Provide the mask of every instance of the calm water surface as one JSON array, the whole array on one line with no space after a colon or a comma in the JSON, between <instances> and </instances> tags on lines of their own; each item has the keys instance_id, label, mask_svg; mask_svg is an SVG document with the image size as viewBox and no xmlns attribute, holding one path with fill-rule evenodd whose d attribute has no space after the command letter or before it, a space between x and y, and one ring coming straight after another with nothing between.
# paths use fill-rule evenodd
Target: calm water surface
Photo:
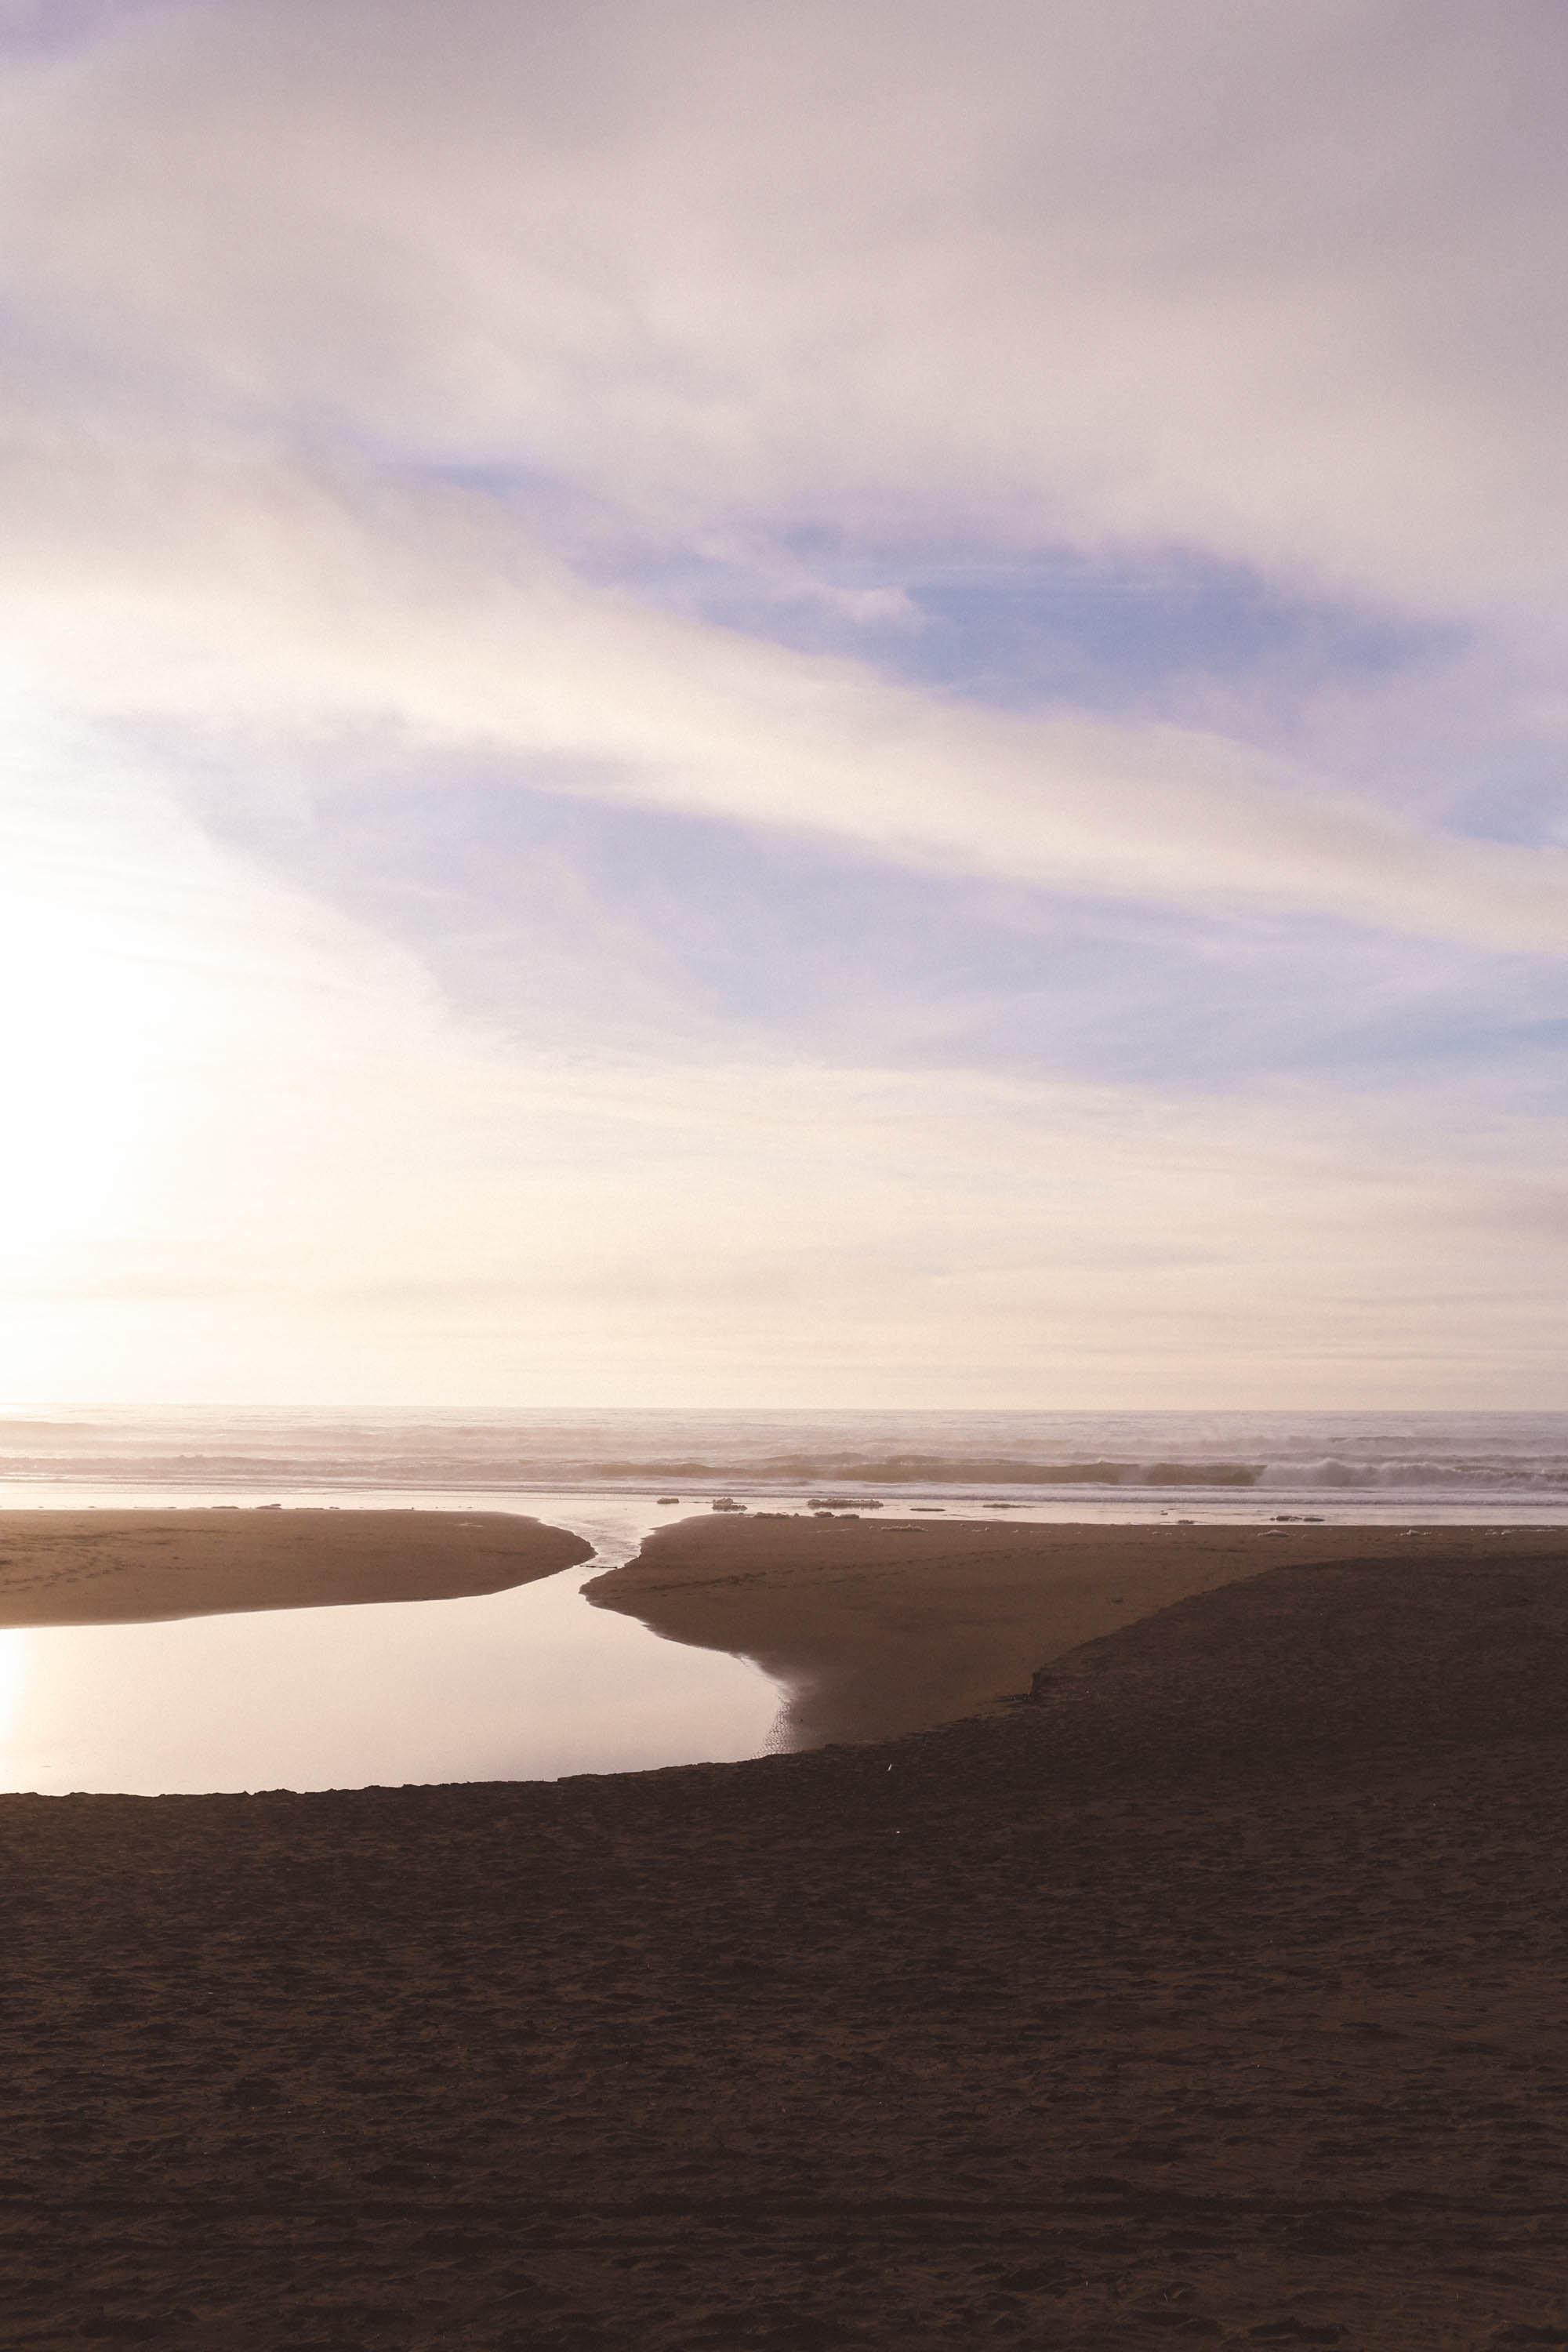
<instances>
[{"instance_id":1,"label":"calm water surface","mask_svg":"<svg viewBox=\"0 0 1568 2352\"><path fill-rule=\"evenodd\" d=\"M504 1593L475 1599L258 1612L149 1624L0 1632L0 1790L157 1794L546 1778L747 1757L765 1750L782 1695L758 1670L742 1660L660 1640L630 1618L587 1604L579 1595L589 1578L629 1557L659 1515L649 1498L528 1497L530 1513L580 1532L599 1548L595 1562ZM363 1507L386 1507L389 1497L365 1495Z\"/></svg>"}]
</instances>

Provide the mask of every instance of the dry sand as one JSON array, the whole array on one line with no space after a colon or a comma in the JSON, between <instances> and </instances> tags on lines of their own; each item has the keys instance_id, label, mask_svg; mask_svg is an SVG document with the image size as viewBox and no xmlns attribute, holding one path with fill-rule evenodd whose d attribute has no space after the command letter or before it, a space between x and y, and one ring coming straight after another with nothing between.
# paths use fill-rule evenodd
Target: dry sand
<instances>
[{"instance_id":1,"label":"dry sand","mask_svg":"<svg viewBox=\"0 0 1568 2352\"><path fill-rule=\"evenodd\" d=\"M1197 1595L1058 1661L1034 1703L900 1740L616 1779L289 1797L0 1799L6 1930L0 2054L11 2108L0 2157L0 2338L16 2352L142 2342L176 2352L1118 2352L1191 2341L1402 2352L1568 2343L1568 1890L1561 1843L1568 1790L1568 1549L1561 1537L1437 1538L1288 1564Z\"/></svg>"},{"instance_id":2,"label":"dry sand","mask_svg":"<svg viewBox=\"0 0 1568 2352\"><path fill-rule=\"evenodd\" d=\"M507 1513L263 1509L0 1511L0 1628L141 1622L284 1608L474 1596L528 1582L590 1559L593 1548L579 1537Z\"/></svg>"}]
</instances>

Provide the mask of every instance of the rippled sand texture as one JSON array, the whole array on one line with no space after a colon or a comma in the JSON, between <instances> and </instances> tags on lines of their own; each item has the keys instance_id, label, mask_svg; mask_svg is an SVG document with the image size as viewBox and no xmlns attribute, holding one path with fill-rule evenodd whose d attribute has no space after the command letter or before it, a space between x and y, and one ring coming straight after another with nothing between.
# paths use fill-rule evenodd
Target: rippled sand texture
<instances>
[{"instance_id":1,"label":"rippled sand texture","mask_svg":"<svg viewBox=\"0 0 1568 2352\"><path fill-rule=\"evenodd\" d=\"M1038 1704L906 1740L623 1779L296 1797L0 1801L8 1992L0 2024L11 2115L0 2159L0 2337L18 2350L140 2341L189 2352L437 2347L557 2352L810 2352L1327 2343L1365 2351L1563 2342L1568 2240L1568 1912L1560 1831L1568 1790L1568 1561L1496 1542L1486 1563L1433 1543L1417 1565L1289 1567L1191 1599L1060 1663Z\"/></svg>"},{"instance_id":2,"label":"rippled sand texture","mask_svg":"<svg viewBox=\"0 0 1568 2352\"><path fill-rule=\"evenodd\" d=\"M513 1514L259 1508L251 1509L0 1511L0 1627L137 1622L238 1612L473 1596L512 1588L589 1559L593 1547L577 1536Z\"/></svg>"}]
</instances>

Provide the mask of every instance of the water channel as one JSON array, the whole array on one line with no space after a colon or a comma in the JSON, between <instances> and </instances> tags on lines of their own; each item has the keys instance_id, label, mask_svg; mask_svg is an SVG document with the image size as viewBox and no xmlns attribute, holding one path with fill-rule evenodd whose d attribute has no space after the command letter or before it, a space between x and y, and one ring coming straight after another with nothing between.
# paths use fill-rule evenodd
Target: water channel
<instances>
[{"instance_id":1,"label":"water channel","mask_svg":"<svg viewBox=\"0 0 1568 2352\"><path fill-rule=\"evenodd\" d=\"M151 1623L0 1631L0 1790L162 1794L563 1777L751 1756L765 1750L782 1695L755 1667L739 1658L663 1641L633 1619L584 1601L582 1585L632 1555L659 1514L651 1496L532 1496L527 1511L595 1543L594 1562L520 1588L482 1598L250 1612ZM386 1507L389 1497L364 1496L363 1507Z\"/></svg>"}]
</instances>

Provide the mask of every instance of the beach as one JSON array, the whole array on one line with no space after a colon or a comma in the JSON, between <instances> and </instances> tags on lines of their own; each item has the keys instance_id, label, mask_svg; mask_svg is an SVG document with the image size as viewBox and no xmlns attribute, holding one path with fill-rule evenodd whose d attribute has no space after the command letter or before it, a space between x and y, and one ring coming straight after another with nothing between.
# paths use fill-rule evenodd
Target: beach
<instances>
[{"instance_id":1,"label":"beach","mask_svg":"<svg viewBox=\"0 0 1568 2352\"><path fill-rule=\"evenodd\" d=\"M1436 1559L1485 1565L1498 1557L1559 1558L1563 1539L1556 1531L1230 1524L1040 1525L956 1518L889 1519L766 1515L684 1519L653 1535L635 1559L584 1588L591 1602L635 1615L663 1637L749 1656L789 1691L784 1737L792 1748L889 1737L1003 1708L1028 1691L1035 1674L1068 1652L1191 1596L1277 1567L1382 1562L1397 1570Z\"/></svg>"},{"instance_id":2,"label":"beach","mask_svg":"<svg viewBox=\"0 0 1568 2352\"><path fill-rule=\"evenodd\" d=\"M592 1545L564 1531L511 1513L220 1507L170 1510L0 1510L0 1628L137 1622L220 1613L464 1597L493 1592L558 1572L592 1557Z\"/></svg>"},{"instance_id":3,"label":"beach","mask_svg":"<svg viewBox=\"0 0 1568 2352\"><path fill-rule=\"evenodd\" d=\"M1037 1664L957 1722L742 1763L563 1781L240 1797L0 1800L8 1917L4 2056L14 2116L0 2168L0 2323L18 2348L128 2342L269 2352L450 2347L572 2352L1089 2347L1335 2343L1352 2352L1565 2342L1568 1916L1557 1823L1568 1790L1568 1546L1560 1533L1224 1530L1246 1564L1215 1575L1215 1530L1169 1528L1208 1587ZM798 1588L809 1567L765 1564L764 1547L820 1542L823 1575L880 1576L905 1528L844 1522L670 1531L630 1573L637 1606L686 1610L687 1638L763 1622L769 1579ZM1090 1530L985 1529L982 1553L998 1574L1028 1540ZM1105 1559L1127 1599L1145 1531L1112 1530ZM904 1578L935 1626L941 1546L976 1531L933 1529L931 1581ZM880 1603L902 1638L896 1576Z\"/></svg>"}]
</instances>

